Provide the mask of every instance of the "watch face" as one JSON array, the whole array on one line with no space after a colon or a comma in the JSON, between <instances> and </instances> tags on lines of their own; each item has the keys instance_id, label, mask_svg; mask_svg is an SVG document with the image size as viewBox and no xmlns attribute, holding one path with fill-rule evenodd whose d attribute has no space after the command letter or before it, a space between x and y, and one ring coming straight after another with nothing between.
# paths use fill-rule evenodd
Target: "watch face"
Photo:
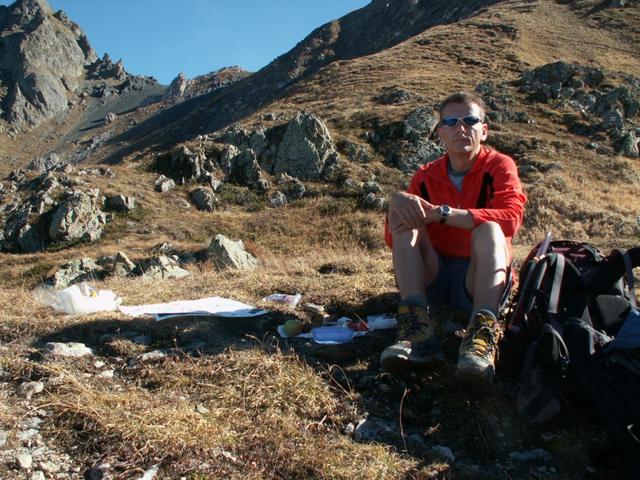
<instances>
[{"instance_id":1,"label":"watch face","mask_svg":"<svg viewBox=\"0 0 640 480\"><path fill-rule=\"evenodd\" d=\"M439 214L443 217L448 217L451 213L451 208L447 205L441 205L439 209Z\"/></svg>"}]
</instances>

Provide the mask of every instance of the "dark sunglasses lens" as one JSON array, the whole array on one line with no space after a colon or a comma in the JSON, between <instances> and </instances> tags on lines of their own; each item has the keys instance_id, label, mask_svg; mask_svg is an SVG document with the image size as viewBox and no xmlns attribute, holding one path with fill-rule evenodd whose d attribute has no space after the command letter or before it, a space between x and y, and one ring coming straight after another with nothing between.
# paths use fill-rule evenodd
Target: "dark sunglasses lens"
<instances>
[{"instance_id":1,"label":"dark sunglasses lens","mask_svg":"<svg viewBox=\"0 0 640 480\"><path fill-rule=\"evenodd\" d=\"M462 119L465 125L469 126L473 126L480 122L480 120L478 117L474 116L467 116Z\"/></svg>"},{"instance_id":2,"label":"dark sunglasses lens","mask_svg":"<svg viewBox=\"0 0 640 480\"><path fill-rule=\"evenodd\" d=\"M445 117L444 119L443 117L442 123L443 125L448 127L452 127L458 124L459 119L456 117Z\"/></svg>"}]
</instances>

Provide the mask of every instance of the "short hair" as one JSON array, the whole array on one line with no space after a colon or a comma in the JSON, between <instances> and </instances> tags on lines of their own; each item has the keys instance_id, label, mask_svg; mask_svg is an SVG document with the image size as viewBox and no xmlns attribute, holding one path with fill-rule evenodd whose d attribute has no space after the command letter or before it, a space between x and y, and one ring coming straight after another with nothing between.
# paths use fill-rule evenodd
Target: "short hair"
<instances>
[{"instance_id":1,"label":"short hair","mask_svg":"<svg viewBox=\"0 0 640 480\"><path fill-rule=\"evenodd\" d=\"M483 120L487 110L487 107L483 99L478 93L472 92L461 91L456 93L455 93L446 98L441 102L438 110L439 116L441 119L444 110L447 105L454 103L458 103L469 104L474 103L480 108L482 112Z\"/></svg>"}]
</instances>

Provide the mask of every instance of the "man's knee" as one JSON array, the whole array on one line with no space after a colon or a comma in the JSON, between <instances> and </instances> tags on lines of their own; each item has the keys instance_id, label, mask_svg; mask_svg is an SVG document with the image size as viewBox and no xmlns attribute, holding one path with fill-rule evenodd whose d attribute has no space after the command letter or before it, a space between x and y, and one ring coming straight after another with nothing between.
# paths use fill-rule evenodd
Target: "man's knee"
<instances>
[{"instance_id":1,"label":"man's knee","mask_svg":"<svg viewBox=\"0 0 640 480\"><path fill-rule=\"evenodd\" d=\"M488 254L492 252L503 252L506 245L506 239L502 230L496 222L484 222L475 228L472 232L471 240L472 244L472 249L474 253L483 254Z\"/></svg>"}]
</instances>

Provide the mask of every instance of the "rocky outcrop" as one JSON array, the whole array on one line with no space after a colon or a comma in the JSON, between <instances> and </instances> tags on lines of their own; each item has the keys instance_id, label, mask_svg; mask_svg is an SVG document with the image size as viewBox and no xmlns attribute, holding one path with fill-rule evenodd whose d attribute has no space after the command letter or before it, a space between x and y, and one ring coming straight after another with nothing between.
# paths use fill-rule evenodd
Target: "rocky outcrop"
<instances>
[{"instance_id":1,"label":"rocky outcrop","mask_svg":"<svg viewBox=\"0 0 640 480\"><path fill-rule=\"evenodd\" d=\"M0 57L0 69L8 94L4 102L5 108L4 117L15 126L35 125L68 109L67 94L75 90L85 74L84 67L95 61L96 55L89 45L86 37L79 27L61 14L54 14L45 0L19 0L8 7L0 7L0 17L5 19L1 26L0 49L3 53Z\"/></svg>"},{"instance_id":2,"label":"rocky outcrop","mask_svg":"<svg viewBox=\"0 0 640 480\"><path fill-rule=\"evenodd\" d=\"M184 73L180 73L177 77L173 79L164 95L163 94L163 99L179 98L183 96L189 84L189 80Z\"/></svg>"},{"instance_id":3,"label":"rocky outcrop","mask_svg":"<svg viewBox=\"0 0 640 480\"><path fill-rule=\"evenodd\" d=\"M276 159L273 168L273 173L276 174L284 172L299 178L309 180L319 179L322 175L325 165L337 157L336 147L326 126L320 118L313 114L299 113L289 123L277 151Z\"/></svg>"},{"instance_id":4,"label":"rocky outcrop","mask_svg":"<svg viewBox=\"0 0 640 480\"><path fill-rule=\"evenodd\" d=\"M561 62L554 62L523 73L518 83L521 91L526 93L534 100L548 103L555 102L573 109L576 114L565 114L564 119L565 125L573 133L594 138L608 137L613 145L617 146L620 154L634 158L637 156L637 144L634 140L637 133L637 118L640 111L640 79L605 71L595 68Z\"/></svg>"},{"instance_id":5,"label":"rocky outcrop","mask_svg":"<svg viewBox=\"0 0 640 480\"><path fill-rule=\"evenodd\" d=\"M187 263L194 254L186 252L184 260L177 255L168 256L163 254L157 254L133 263L124 252L117 252L116 256L103 256L96 259L88 257L72 260L56 268L53 274L46 279L45 283L61 289L76 283L88 281L93 282L102 280L108 277L138 277L151 280L160 280L183 277L189 275L188 271L180 267L180 263Z\"/></svg>"},{"instance_id":6,"label":"rocky outcrop","mask_svg":"<svg viewBox=\"0 0 640 480\"><path fill-rule=\"evenodd\" d=\"M51 153L49 154L35 159L28 164L26 168L30 170L42 173L47 172L56 168L61 167L64 163L63 159L55 153Z\"/></svg>"},{"instance_id":7,"label":"rocky outcrop","mask_svg":"<svg viewBox=\"0 0 640 480\"><path fill-rule=\"evenodd\" d=\"M88 193L86 192L75 192L58 207L53 214L49 230L50 237L53 241L60 242L89 241L94 241L99 238L102 234L103 227L106 222L106 216L98 206L99 190L94 190Z\"/></svg>"},{"instance_id":8,"label":"rocky outcrop","mask_svg":"<svg viewBox=\"0 0 640 480\"><path fill-rule=\"evenodd\" d=\"M268 129L258 126L253 131L233 126L214 135L198 137L198 144L180 145L156 159L155 168L161 175L156 181L157 191L172 180L180 184L193 183L206 184L215 191L225 182L247 187L260 194L268 191L270 185L267 175L276 175L279 190L289 202L301 198L306 190L302 180L331 179L340 168L339 156L326 124L316 115L299 112L288 122L276 125ZM209 189L195 189L190 196L199 209L210 210L217 201L205 198L209 196Z\"/></svg>"},{"instance_id":9,"label":"rocky outcrop","mask_svg":"<svg viewBox=\"0 0 640 480\"><path fill-rule=\"evenodd\" d=\"M34 252L48 247L53 242L62 242L80 240L90 240L98 238L106 218L97 206L99 202L99 194L96 190L88 194L76 189L78 181L73 181L63 173L50 171L32 179L27 179L23 172L14 172L9 177L12 192L7 203L0 207L0 250L16 252ZM89 208L83 208L85 200L94 206ZM52 229L57 233L52 237Z\"/></svg>"}]
</instances>

